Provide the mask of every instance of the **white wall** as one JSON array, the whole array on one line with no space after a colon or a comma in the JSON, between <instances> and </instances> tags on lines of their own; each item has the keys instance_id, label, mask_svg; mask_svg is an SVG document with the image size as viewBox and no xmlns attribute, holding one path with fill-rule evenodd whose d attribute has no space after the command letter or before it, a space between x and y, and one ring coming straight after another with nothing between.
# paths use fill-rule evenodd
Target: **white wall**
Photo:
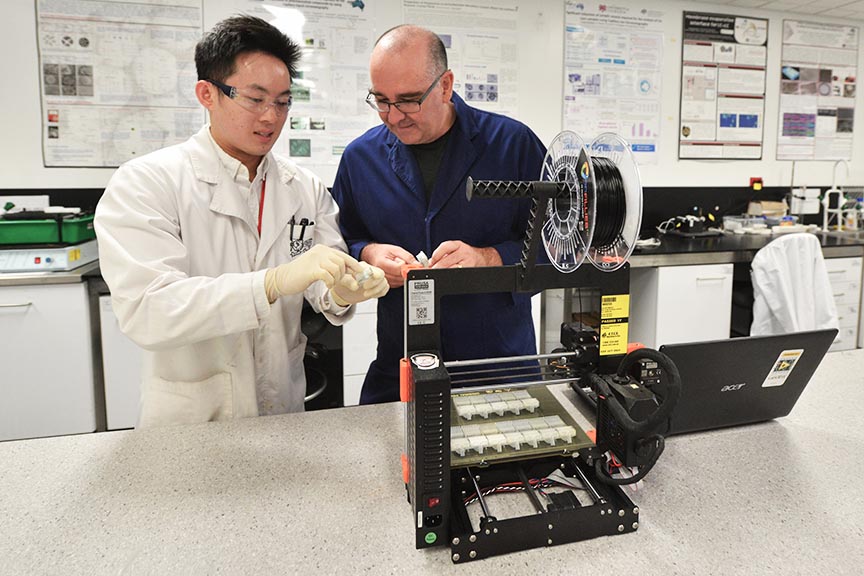
<instances>
[{"instance_id":1,"label":"white wall","mask_svg":"<svg viewBox=\"0 0 864 576\"><path fill-rule=\"evenodd\" d=\"M660 143L660 159L657 165L640 167L643 186L748 186L750 176L761 176L767 186L789 186L792 162L775 160L777 135L782 21L784 14L696 2L678 2L666 0L646 0L637 6L663 10L666 14L662 100L662 133ZM677 160L677 140L679 104L682 10L725 13L769 18L769 44L763 161L713 160ZM0 188L99 188L106 184L113 169L47 168L42 166L40 107L35 14L35 0L4 0L0 36L3 88L0 92L0 126L3 138L0 142ZM520 11L519 38L520 82L518 118L530 126L544 142L549 142L561 128L564 0L518 0ZM799 162L795 176L796 184L826 185L831 183L833 162ZM204 25L208 28L221 19L236 12L238 5L229 0L204 0ZM401 1L381 0L376 7L379 17L377 34L401 22ZM849 184L864 184L864 129L857 129ZM858 90L856 101L856 122L863 122L861 111L864 90ZM849 23L836 19L792 15L798 18L831 23ZM329 185L332 181L335 169L320 175ZM636 5L632 0L620 0L619 4ZM859 69L864 55L863 49L859 54ZM567 126L578 132L578 126Z\"/></svg>"}]
</instances>

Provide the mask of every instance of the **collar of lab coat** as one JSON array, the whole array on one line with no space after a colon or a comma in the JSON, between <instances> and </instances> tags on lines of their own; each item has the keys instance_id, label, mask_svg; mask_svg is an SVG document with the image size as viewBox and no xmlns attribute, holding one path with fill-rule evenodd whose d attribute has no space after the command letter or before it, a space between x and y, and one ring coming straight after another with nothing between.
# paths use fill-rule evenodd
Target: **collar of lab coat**
<instances>
[{"instance_id":1,"label":"collar of lab coat","mask_svg":"<svg viewBox=\"0 0 864 576\"><path fill-rule=\"evenodd\" d=\"M214 186L209 208L215 212L238 218L247 223L256 235L257 231L247 218L248 207L236 190L233 181L229 180L216 151L213 147L217 145L209 135L209 125L205 125L189 142L189 154L194 173L197 179ZM294 195L285 192L285 188L293 181L297 174L297 168L292 162L268 152L267 157L268 168L266 176L268 180L261 238L256 257L256 264L260 266L266 254L299 208L302 201Z\"/></svg>"},{"instance_id":2,"label":"collar of lab coat","mask_svg":"<svg viewBox=\"0 0 864 576\"><path fill-rule=\"evenodd\" d=\"M456 192L464 192L464 183L471 167L486 146L477 137L479 130L472 110L454 91L451 100L455 107L456 119L450 133L447 149L442 159L441 166L447 168L439 171L429 203L429 216L433 218ZM392 132L388 132L386 143L390 149L389 160L392 170L418 197L425 198L422 177L417 163L410 149L400 141Z\"/></svg>"}]
</instances>

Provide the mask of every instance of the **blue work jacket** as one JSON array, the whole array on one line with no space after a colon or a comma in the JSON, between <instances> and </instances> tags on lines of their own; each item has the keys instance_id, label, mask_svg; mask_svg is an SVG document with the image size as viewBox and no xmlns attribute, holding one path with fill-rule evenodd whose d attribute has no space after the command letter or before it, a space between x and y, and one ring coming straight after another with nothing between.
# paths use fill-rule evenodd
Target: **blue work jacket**
<instances>
[{"instance_id":1,"label":"blue work jacket","mask_svg":"<svg viewBox=\"0 0 864 576\"><path fill-rule=\"evenodd\" d=\"M421 251L430 256L443 241L460 240L474 247L495 247L505 265L518 263L529 215L530 199L467 200L464 187L469 176L477 180L538 180L546 148L527 126L510 118L472 108L454 93L452 99L456 114L428 206L421 173L412 151L382 124L366 132L347 147L341 159L332 192L340 208L340 228L352 256L359 259L362 249L369 243L395 244L416 255ZM537 353L531 313L530 294L492 293L446 297L441 303L441 350L444 360L486 358ZM361 404L398 400L398 363L403 354L403 289L391 291L378 301L377 356L368 371L361 394Z\"/></svg>"}]
</instances>

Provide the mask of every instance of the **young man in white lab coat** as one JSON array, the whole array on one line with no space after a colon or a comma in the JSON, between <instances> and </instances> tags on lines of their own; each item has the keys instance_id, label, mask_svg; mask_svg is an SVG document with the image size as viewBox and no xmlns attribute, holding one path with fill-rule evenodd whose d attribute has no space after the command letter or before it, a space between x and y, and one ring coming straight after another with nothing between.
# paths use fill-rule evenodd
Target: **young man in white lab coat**
<instances>
[{"instance_id":1,"label":"young man in white lab coat","mask_svg":"<svg viewBox=\"0 0 864 576\"><path fill-rule=\"evenodd\" d=\"M95 226L99 242L101 272L111 291L113 306L122 330L145 351L139 427L215 420L302 411L305 392L304 354L306 341L299 327L304 297L334 325L349 319L352 304L387 293L383 271L347 256L337 223L338 208L320 180L314 174L270 152L286 121L291 102L291 85L300 55L299 47L270 24L250 16L235 16L216 25L196 46L197 99L209 112L210 123L188 141L127 162L114 173L97 208Z\"/></svg>"}]
</instances>

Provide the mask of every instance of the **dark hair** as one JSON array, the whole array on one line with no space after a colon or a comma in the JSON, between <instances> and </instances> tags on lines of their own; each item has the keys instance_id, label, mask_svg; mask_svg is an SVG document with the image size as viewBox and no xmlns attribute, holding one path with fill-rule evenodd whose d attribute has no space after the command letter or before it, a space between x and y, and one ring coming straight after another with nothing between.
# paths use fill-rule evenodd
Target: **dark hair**
<instances>
[{"instance_id":1,"label":"dark hair","mask_svg":"<svg viewBox=\"0 0 864 576\"><path fill-rule=\"evenodd\" d=\"M403 47L411 41L417 35L425 36L428 41L428 60L429 70L427 71L430 79L438 76L448 69L448 60L445 45L439 36L430 30L411 24L400 24L386 31L376 40L375 45L376 47L385 37L396 34L395 42L398 47Z\"/></svg>"},{"instance_id":2,"label":"dark hair","mask_svg":"<svg viewBox=\"0 0 864 576\"><path fill-rule=\"evenodd\" d=\"M195 50L195 62L199 80L210 80L223 81L235 72L235 60L239 54L251 52L262 52L272 55L286 64L292 81L297 75L297 65L301 56L300 46L272 25L260 18L246 15L238 15L226 19L216 24L198 43Z\"/></svg>"}]
</instances>

